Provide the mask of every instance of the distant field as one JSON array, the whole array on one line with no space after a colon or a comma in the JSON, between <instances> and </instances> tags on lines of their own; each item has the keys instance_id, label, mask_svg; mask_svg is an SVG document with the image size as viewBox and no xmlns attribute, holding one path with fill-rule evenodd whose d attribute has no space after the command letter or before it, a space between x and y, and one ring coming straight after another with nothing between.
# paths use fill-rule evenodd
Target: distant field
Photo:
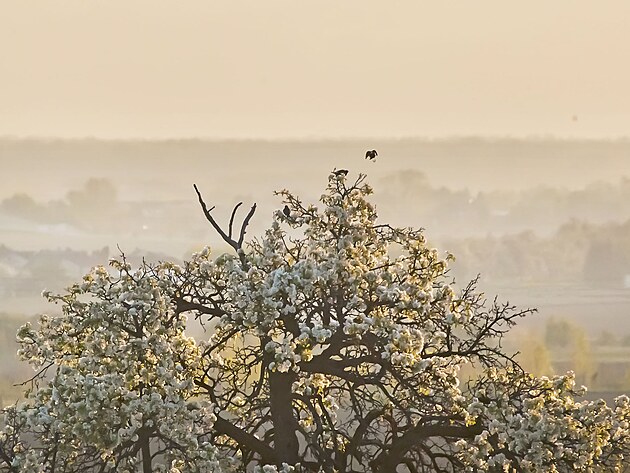
<instances>
[{"instance_id":1,"label":"distant field","mask_svg":"<svg viewBox=\"0 0 630 473\"><path fill-rule=\"evenodd\" d=\"M586 330L590 337L598 336L602 331L610 331L617 335L630 335L630 289L613 288L609 289L578 284L572 285L560 285L484 286L483 279L480 286L489 298L498 295L500 300L507 301L520 307L530 307L538 309L538 313L519 322L519 326L528 327L544 327L545 320L550 317L563 317L569 319L578 324Z\"/></svg>"}]
</instances>

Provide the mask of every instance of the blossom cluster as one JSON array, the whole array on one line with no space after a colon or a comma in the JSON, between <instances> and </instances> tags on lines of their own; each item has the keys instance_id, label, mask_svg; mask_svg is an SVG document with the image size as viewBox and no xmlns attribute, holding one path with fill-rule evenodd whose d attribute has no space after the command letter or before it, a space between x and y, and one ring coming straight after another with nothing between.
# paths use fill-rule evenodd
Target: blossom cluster
<instances>
[{"instance_id":1,"label":"blossom cluster","mask_svg":"<svg viewBox=\"0 0 630 473\"><path fill-rule=\"evenodd\" d=\"M201 352L193 339L185 335L185 315L175 313L170 295L174 291L165 278L155 278L156 273L177 271L173 265L166 264L156 269L145 267L135 272L123 261L113 261L114 274L99 266L63 295L46 294L49 300L61 304L62 315L57 317L41 316L37 330L27 323L17 334L20 345L19 356L39 369L54 370L50 376L37 381L40 387L31 391L27 401L13 408L21 420L23 429L35 437L42 447L16 452L15 465L25 472L37 463L42 468L54 468L50 461L70 464L84 456L95 455L106 471L135 471L139 458L128 453L144 442L169 442L179 446L164 453L161 465L182 465L187 469L192 465L200 472L219 471L216 449L206 438L214 419L212 403L196 398L195 375L200 368ZM57 444L55 456L50 457L45 446L53 442Z\"/></svg>"},{"instance_id":2,"label":"blossom cluster","mask_svg":"<svg viewBox=\"0 0 630 473\"><path fill-rule=\"evenodd\" d=\"M529 472L552 471L601 472L610 471L613 466L620 468L624 463L624 450L617 448L630 440L630 405L627 395L616 398L614 407L608 407L604 401L591 402L587 401L577 402L575 397L583 392L583 388L576 390L573 372L561 376L537 378L533 376L491 369L468 406L469 423L483 423L484 429L472 441L462 440L458 442L461 457L471 471L500 467L506 471L522 471Z\"/></svg>"}]
</instances>

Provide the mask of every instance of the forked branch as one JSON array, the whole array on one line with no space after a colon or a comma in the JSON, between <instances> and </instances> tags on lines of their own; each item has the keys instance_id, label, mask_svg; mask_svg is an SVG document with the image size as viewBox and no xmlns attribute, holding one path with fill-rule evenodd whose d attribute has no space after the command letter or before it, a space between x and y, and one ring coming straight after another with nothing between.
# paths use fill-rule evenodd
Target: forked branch
<instances>
[{"instance_id":1,"label":"forked branch","mask_svg":"<svg viewBox=\"0 0 630 473\"><path fill-rule=\"evenodd\" d=\"M236 240L232 237L234 220L237 211L243 202L239 202L232 211L228 227L228 232L227 235L210 213L215 208L214 206L208 209L196 184L193 185L204 214L206 218L224 241L230 245L238 254L242 247L247 227L256 210L256 204L254 203L243 221L240 228L238 240Z\"/></svg>"}]
</instances>

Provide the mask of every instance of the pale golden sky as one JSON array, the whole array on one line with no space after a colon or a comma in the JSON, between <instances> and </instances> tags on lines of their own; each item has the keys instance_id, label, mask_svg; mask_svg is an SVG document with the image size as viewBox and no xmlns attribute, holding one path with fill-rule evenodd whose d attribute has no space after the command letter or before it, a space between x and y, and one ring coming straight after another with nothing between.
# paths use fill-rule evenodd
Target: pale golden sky
<instances>
[{"instance_id":1,"label":"pale golden sky","mask_svg":"<svg viewBox=\"0 0 630 473\"><path fill-rule=\"evenodd\" d=\"M0 0L0 135L130 137L249 137L376 136L517 135L546 134L582 137L630 136L630 5L629 1L541 0L518 2L501 0L457 1L331 1L99 0Z\"/></svg>"}]
</instances>

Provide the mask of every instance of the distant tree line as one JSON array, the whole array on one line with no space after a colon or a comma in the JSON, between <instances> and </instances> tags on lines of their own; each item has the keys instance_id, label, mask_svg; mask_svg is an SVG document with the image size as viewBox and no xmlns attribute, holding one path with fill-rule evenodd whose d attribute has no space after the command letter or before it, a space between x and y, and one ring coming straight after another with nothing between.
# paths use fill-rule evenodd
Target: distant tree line
<instances>
[{"instance_id":1,"label":"distant tree line","mask_svg":"<svg viewBox=\"0 0 630 473\"><path fill-rule=\"evenodd\" d=\"M381 213L391 214L403 222L413 217L435 235L483 236L487 233L502 234L532 230L538 234L547 234L556 230L568 221L577 220L600 224L612 221L622 222L630 218L630 178L622 177L617 183L595 182L582 189L572 190L557 187L539 186L524 190L491 190L475 193L466 188L458 189L436 186L430 182L423 172L408 170L388 176L382 181L383 190L375 196ZM405 202L406 206L400 206L399 202Z\"/></svg>"},{"instance_id":2,"label":"distant tree line","mask_svg":"<svg viewBox=\"0 0 630 473\"><path fill-rule=\"evenodd\" d=\"M450 239L443 241L444 246L460 257L455 265L458 275L466 277L481 271L486 281L529 281L541 283L565 281L607 285L614 287L628 287L630 283L630 220L623 223L593 224L575 220L562 225L552 236L542 237L530 231L496 237L490 236L480 238Z\"/></svg>"}]
</instances>

